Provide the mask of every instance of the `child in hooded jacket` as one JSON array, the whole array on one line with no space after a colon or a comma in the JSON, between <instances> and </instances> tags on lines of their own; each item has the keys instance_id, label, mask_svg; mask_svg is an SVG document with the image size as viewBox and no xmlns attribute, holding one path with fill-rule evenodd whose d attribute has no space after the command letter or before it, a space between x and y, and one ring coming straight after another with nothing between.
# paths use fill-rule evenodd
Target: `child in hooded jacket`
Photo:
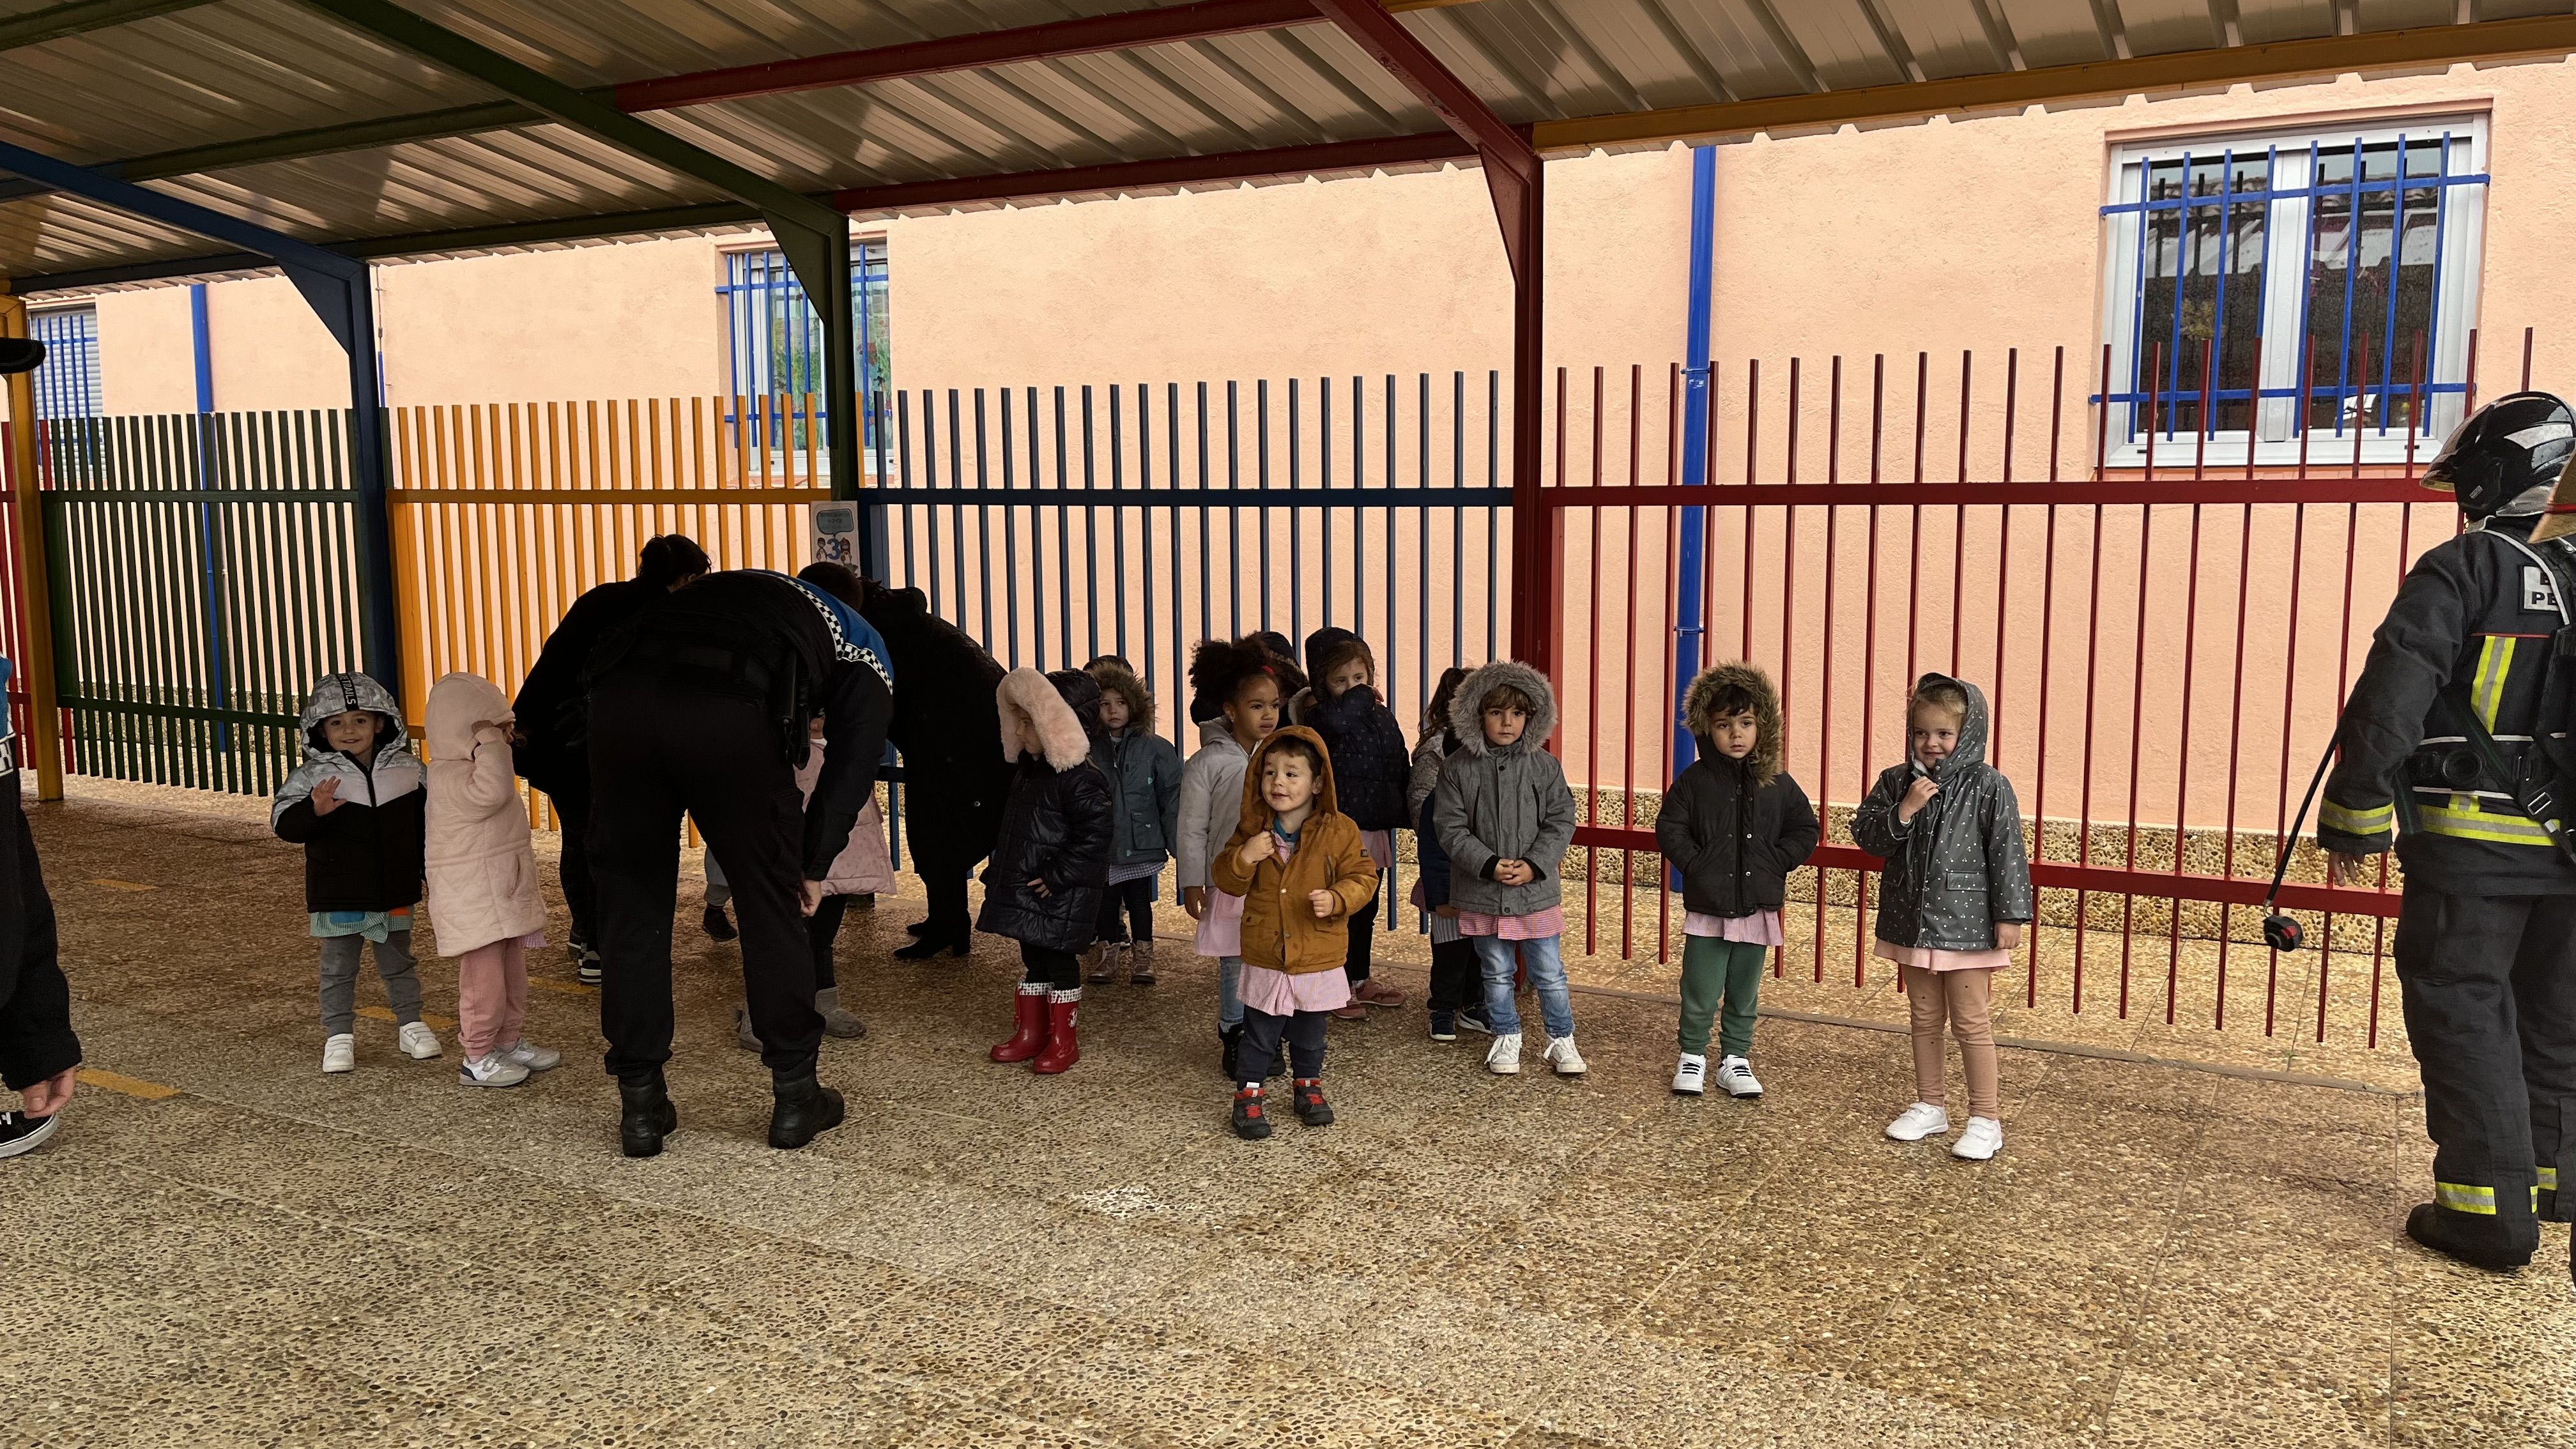
<instances>
[{"instance_id":1,"label":"child in hooded jacket","mask_svg":"<svg viewBox=\"0 0 2576 1449\"><path fill-rule=\"evenodd\" d=\"M1400 724L1377 690L1375 657L1369 645L1350 631L1328 626L1309 636L1305 655L1311 667L1309 689L1297 697L1291 718L1316 733L1330 754L1345 814L1360 828L1363 843L1382 876L1395 862L1392 831L1413 823L1402 806L1410 769ZM1345 971L1352 988L1352 1002L1333 1014L1344 1019L1364 1019L1367 1006L1394 1008L1404 1005L1402 993L1372 978L1371 948L1377 911L1375 901L1350 913Z\"/></svg>"},{"instance_id":2,"label":"child in hooded jacket","mask_svg":"<svg viewBox=\"0 0 2576 1449\"><path fill-rule=\"evenodd\" d=\"M1459 931L1473 943L1484 982L1486 1023L1495 1034L1485 1064L1498 1075L1518 1073L1522 1032L1513 997L1515 958L1528 971L1550 1039L1542 1057L1559 1076L1581 1076L1587 1067L1575 1044L1570 992L1559 949L1564 926L1561 871L1576 825L1576 805L1559 762L1543 748L1558 719L1553 694L1543 674L1517 661L1502 660L1478 668L1462 682L1451 705L1451 728L1463 746L1446 764L1434 795L1434 822L1451 866L1451 899L1459 909Z\"/></svg>"},{"instance_id":3,"label":"child in hooded jacket","mask_svg":"<svg viewBox=\"0 0 2576 1449\"><path fill-rule=\"evenodd\" d=\"M1335 1119L1321 1088L1327 1014L1349 1001L1350 986L1340 967L1349 941L1341 919L1375 901L1378 871L1350 818L1338 812L1333 767L1323 743L1310 729L1289 726L1263 739L1248 759L1237 827L1210 867L1216 889L1243 898L1241 987L1246 1027L1231 1122L1236 1135L1254 1141L1271 1135L1263 1103L1264 1081L1276 1063L1283 1033L1290 1047L1294 1109L1307 1126L1327 1126Z\"/></svg>"},{"instance_id":4,"label":"child in hooded jacket","mask_svg":"<svg viewBox=\"0 0 2576 1449\"><path fill-rule=\"evenodd\" d=\"M1909 759L1884 771L1852 819L1852 838L1862 849L1883 858L1874 956L1897 963L1908 1002L1918 1099L1885 1130L1892 1140L1913 1141L1948 1133L1942 1034L1945 1021L1959 1040L1969 1093L1969 1121L1951 1151L1965 1160L1987 1160L2000 1149L1999 1073L1991 1023L1992 976L2009 961L2033 915L2033 897L2015 795L2009 781L1983 758L1989 730L1986 700L1975 685L1940 674L1924 674L1908 698Z\"/></svg>"},{"instance_id":5,"label":"child in hooded jacket","mask_svg":"<svg viewBox=\"0 0 2576 1449\"><path fill-rule=\"evenodd\" d=\"M1759 1098L1763 1091L1749 1064L1764 959L1783 939L1781 916L1787 876L1812 854L1820 838L1817 818L1801 787L1781 768L1785 748L1778 694L1764 671L1741 662L1716 665L1694 680L1685 697L1684 720L1697 746L1697 757L1666 790L1656 824L1659 849L1683 880L1686 913L1675 1095L1703 1095L1711 1024L1722 1017L1718 1085L1733 1098Z\"/></svg>"},{"instance_id":6,"label":"child in hooded jacket","mask_svg":"<svg viewBox=\"0 0 2576 1449\"><path fill-rule=\"evenodd\" d=\"M1008 673L997 690L1003 749L1017 765L984 882L987 889L976 927L1020 942L1025 974L1016 996L1016 1032L989 1052L996 1063L1026 1062L1038 1074L1063 1073L1080 1059L1075 1031L1082 993L1079 954L1090 946L1098 927L1114 833L1114 802L1110 780L1094 761L1101 691L1090 675L1073 669L1044 674L1023 666Z\"/></svg>"},{"instance_id":7,"label":"child in hooded jacket","mask_svg":"<svg viewBox=\"0 0 2576 1449\"><path fill-rule=\"evenodd\" d=\"M1152 692L1123 660L1106 655L1085 667L1102 688L1101 715L1103 731L1093 757L1112 781L1118 811L1098 944L1088 979L1098 984L1115 980L1122 951L1128 955L1131 985L1146 986L1155 982L1153 912L1160 876L1179 833L1183 764L1176 746L1155 732L1156 710Z\"/></svg>"},{"instance_id":8,"label":"child in hooded jacket","mask_svg":"<svg viewBox=\"0 0 2576 1449\"><path fill-rule=\"evenodd\" d=\"M431 688L424 714L431 760L426 772L426 899L441 949L457 961L461 1086L504 1088L523 1084L532 1072L552 1069L561 1063L561 1052L529 1042L523 1036L528 997L525 951L542 947L546 910L539 886L527 811L518 793L508 727L515 720L507 698L495 683L462 671L442 677Z\"/></svg>"},{"instance_id":9,"label":"child in hooded jacket","mask_svg":"<svg viewBox=\"0 0 2576 1449\"><path fill-rule=\"evenodd\" d=\"M280 838L305 849L308 928L319 945L319 998L325 1038L322 1071L343 1074L354 1067L355 980L363 947L371 942L403 1051L421 1061L443 1055L437 1035L421 1020L421 992L411 945L412 909L421 899L424 870L424 773L389 691L364 673L339 673L318 679L301 714L305 761L282 782L272 801L272 828Z\"/></svg>"},{"instance_id":10,"label":"child in hooded jacket","mask_svg":"<svg viewBox=\"0 0 2576 1449\"><path fill-rule=\"evenodd\" d=\"M1422 718L1419 739L1411 758L1407 791L1408 814L1415 822L1418 870L1411 903L1422 912L1423 930L1430 940L1432 958L1427 1006L1430 1038L1438 1042L1456 1041L1463 1011L1472 1030L1485 1031L1474 948L1458 930L1458 909L1450 900L1450 861L1441 848L1432 815L1432 800L1447 761L1461 747L1449 724L1449 710L1469 670L1453 665L1444 672Z\"/></svg>"},{"instance_id":11,"label":"child in hooded jacket","mask_svg":"<svg viewBox=\"0 0 2576 1449\"><path fill-rule=\"evenodd\" d=\"M1294 667L1265 646L1249 640L1202 640L1194 649L1189 674L1194 697L1191 711L1203 742L1185 766L1178 806L1177 875L1185 909L1197 923L1195 953L1219 960L1218 1021L1222 1069L1229 1081L1235 1079L1245 1027L1240 993L1242 897L1213 889L1210 866L1238 825L1244 777L1251 751L1278 727L1283 702L1305 683Z\"/></svg>"}]
</instances>

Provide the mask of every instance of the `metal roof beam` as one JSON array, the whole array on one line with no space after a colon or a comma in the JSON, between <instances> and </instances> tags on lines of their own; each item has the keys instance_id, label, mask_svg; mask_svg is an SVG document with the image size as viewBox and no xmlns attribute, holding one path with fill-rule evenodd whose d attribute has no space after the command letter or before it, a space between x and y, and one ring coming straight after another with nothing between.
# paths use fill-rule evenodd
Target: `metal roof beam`
<instances>
[{"instance_id":1,"label":"metal roof beam","mask_svg":"<svg viewBox=\"0 0 2576 1449\"><path fill-rule=\"evenodd\" d=\"M833 194L831 203L846 213L892 212L908 208L1024 199L1354 169L1463 158L1476 154L1474 145L1451 132L1441 131L1393 137L907 183L846 189Z\"/></svg>"},{"instance_id":2,"label":"metal roof beam","mask_svg":"<svg viewBox=\"0 0 2576 1449\"><path fill-rule=\"evenodd\" d=\"M2295 40L2234 48L2196 50L1995 73L1537 124L1531 130L1541 151L1571 151L1613 145L1721 138L1778 129L1820 129L1846 124L2193 89L2234 83L2315 77L2426 65L2576 54L2576 16L2552 15Z\"/></svg>"},{"instance_id":3,"label":"metal roof beam","mask_svg":"<svg viewBox=\"0 0 2576 1449\"><path fill-rule=\"evenodd\" d=\"M71 0L67 3L0 19L0 51L36 44L202 6L214 0Z\"/></svg>"}]
</instances>

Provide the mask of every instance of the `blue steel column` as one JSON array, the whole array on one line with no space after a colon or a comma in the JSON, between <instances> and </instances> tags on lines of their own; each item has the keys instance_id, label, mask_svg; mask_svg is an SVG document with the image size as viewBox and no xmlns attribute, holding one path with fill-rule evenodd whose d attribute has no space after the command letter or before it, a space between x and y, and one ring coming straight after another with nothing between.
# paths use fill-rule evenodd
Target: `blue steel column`
<instances>
[{"instance_id":1,"label":"blue steel column","mask_svg":"<svg viewBox=\"0 0 2576 1449\"><path fill-rule=\"evenodd\" d=\"M189 286L197 423L197 486L201 492L212 492L218 478L218 427L211 415L215 412L207 290L202 282ZM198 541L206 623L211 708L222 712L230 708L225 662L225 629L221 603L221 547L215 509L210 499L199 502ZM228 753L232 745L228 723L218 718L214 732L217 752Z\"/></svg>"},{"instance_id":2,"label":"blue steel column","mask_svg":"<svg viewBox=\"0 0 2576 1449\"><path fill-rule=\"evenodd\" d=\"M1681 481L1688 486L1708 483L1708 416L1713 278L1714 146L1693 149L1684 380ZM1680 510L1679 581L1672 708L1674 769L1686 768L1695 758L1696 743L1682 715L1688 687L1702 667L1706 604L1702 592L1707 508L1687 507Z\"/></svg>"}]
</instances>

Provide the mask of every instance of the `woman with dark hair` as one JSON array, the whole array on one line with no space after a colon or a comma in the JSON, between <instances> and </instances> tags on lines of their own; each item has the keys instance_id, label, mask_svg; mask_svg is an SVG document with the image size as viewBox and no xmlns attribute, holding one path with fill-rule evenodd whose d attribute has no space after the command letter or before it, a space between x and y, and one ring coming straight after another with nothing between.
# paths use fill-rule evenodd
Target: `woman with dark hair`
<instances>
[{"instance_id":1,"label":"woman with dark hair","mask_svg":"<svg viewBox=\"0 0 2576 1449\"><path fill-rule=\"evenodd\" d=\"M584 836L590 813L589 765L584 721L587 663L601 639L640 613L650 602L706 574L712 564L701 546L682 534L654 536L642 546L635 578L599 585L578 597L550 635L512 702L521 741L513 754L517 773L550 798L558 818L561 840L560 880L572 922L569 949L578 978L587 985L600 982L593 886Z\"/></svg>"}]
</instances>

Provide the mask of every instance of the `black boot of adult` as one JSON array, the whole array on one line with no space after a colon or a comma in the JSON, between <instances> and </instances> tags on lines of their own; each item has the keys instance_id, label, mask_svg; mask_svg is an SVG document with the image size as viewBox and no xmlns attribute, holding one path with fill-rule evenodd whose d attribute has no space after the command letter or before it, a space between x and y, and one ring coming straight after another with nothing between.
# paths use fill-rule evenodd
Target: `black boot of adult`
<instances>
[{"instance_id":1,"label":"black boot of adult","mask_svg":"<svg viewBox=\"0 0 2576 1449\"><path fill-rule=\"evenodd\" d=\"M2514 1253L2509 1246L2484 1237L2460 1233L2455 1229L2463 1214L2445 1212L2434 1204L2424 1203L2412 1208L2405 1227L2408 1237L2427 1248L2461 1262L2493 1272L2512 1273L2529 1263L2529 1252ZM2576 1248L2571 1248L2571 1275L2576 1275Z\"/></svg>"},{"instance_id":2,"label":"black boot of adult","mask_svg":"<svg viewBox=\"0 0 2576 1449\"><path fill-rule=\"evenodd\" d=\"M676 1108L670 1101L662 1074L657 1070L648 1077L618 1080L622 1109L620 1128L621 1150L629 1158L651 1157L661 1153L665 1137L678 1129Z\"/></svg>"},{"instance_id":3,"label":"black boot of adult","mask_svg":"<svg viewBox=\"0 0 2576 1449\"><path fill-rule=\"evenodd\" d=\"M769 1133L770 1146L783 1150L800 1149L818 1135L842 1124L845 1115L844 1100L837 1090L820 1086L812 1067L790 1075L774 1074L774 1107Z\"/></svg>"}]
</instances>

